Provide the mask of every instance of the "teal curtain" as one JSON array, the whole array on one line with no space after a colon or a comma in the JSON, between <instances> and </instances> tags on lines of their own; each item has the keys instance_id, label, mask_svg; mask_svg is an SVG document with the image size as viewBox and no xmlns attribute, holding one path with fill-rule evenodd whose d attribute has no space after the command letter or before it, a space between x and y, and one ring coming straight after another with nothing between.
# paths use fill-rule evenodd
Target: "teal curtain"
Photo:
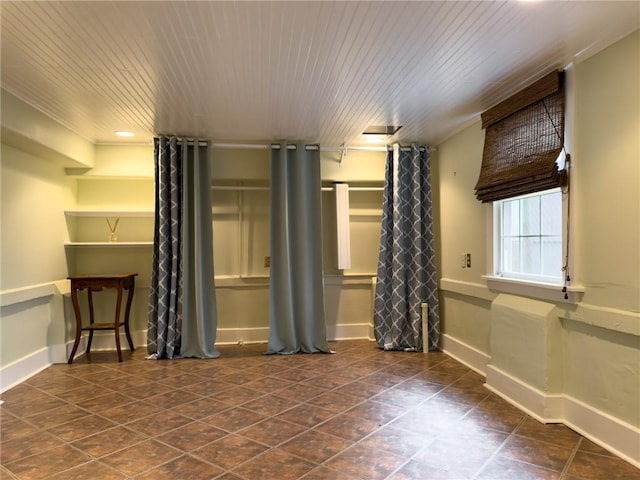
<instances>
[{"instance_id":1,"label":"teal curtain","mask_svg":"<svg viewBox=\"0 0 640 480\"><path fill-rule=\"evenodd\" d=\"M181 140L175 137L160 137L154 139L156 183L156 199L154 245L147 337L148 352L156 358L170 358L187 357L214 358L220 355L214 348L216 338L217 314L214 281L212 221L208 148L207 142Z\"/></svg>"},{"instance_id":2,"label":"teal curtain","mask_svg":"<svg viewBox=\"0 0 640 480\"><path fill-rule=\"evenodd\" d=\"M268 353L291 354L299 352L330 352L326 335L323 276L320 156L318 146L275 144L271 146L270 249L271 258L270 277L270 323Z\"/></svg>"}]
</instances>

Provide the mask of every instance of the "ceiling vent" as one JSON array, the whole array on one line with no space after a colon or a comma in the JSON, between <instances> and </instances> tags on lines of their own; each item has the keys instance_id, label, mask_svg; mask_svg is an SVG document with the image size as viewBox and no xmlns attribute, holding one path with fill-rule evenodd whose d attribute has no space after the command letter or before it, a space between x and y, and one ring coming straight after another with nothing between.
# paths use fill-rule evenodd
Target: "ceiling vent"
<instances>
[{"instance_id":1,"label":"ceiling vent","mask_svg":"<svg viewBox=\"0 0 640 480\"><path fill-rule=\"evenodd\" d=\"M364 135L393 135L403 126L383 125L373 125L367 127L363 132Z\"/></svg>"}]
</instances>

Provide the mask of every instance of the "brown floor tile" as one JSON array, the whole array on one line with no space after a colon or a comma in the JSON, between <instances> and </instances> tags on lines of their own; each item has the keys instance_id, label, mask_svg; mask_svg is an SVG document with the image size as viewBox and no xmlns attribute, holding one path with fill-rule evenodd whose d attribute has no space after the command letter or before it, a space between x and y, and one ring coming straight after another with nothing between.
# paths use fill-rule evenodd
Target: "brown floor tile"
<instances>
[{"instance_id":1,"label":"brown floor tile","mask_svg":"<svg viewBox=\"0 0 640 480\"><path fill-rule=\"evenodd\" d=\"M78 406L95 413L100 413L115 407L132 403L136 400L121 393L113 392L100 396L78 402Z\"/></svg>"},{"instance_id":2,"label":"brown floor tile","mask_svg":"<svg viewBox=\"0 0 640 480\"><path fill-rule=\"evenodd\" d=\"M455 471L449 471L428 466L414 461L410 461L387 479L390 480L471 480L474 476L467 476ZM506 480L517 480L515 479L503 479Z\"/></svg>"},{"instance_id":3,"label":"brown floor tile","mask_svg":"<svg viewBox=\"0 0 640 480\"><path fill-rule=\"evenodd\" d=\"M598 480L602 479L613 480L637 480L640 476L640 470L620 458L600 455L582 451L577 451L566 473L587 480Z\"/></svg>"},{"instance_id":4,"label":"brown floor tile","mask_svg":"<svg viewBox=\"0 0 640 480\"><path fill-rule=\"evenodd\" d=\"M341 471L332 470L324 466L320 466L315 468L301 478L301 480L361 480L358 478Z\"/></svg>"},{"instance_id":5,"label":"brown floor tile","mask_svg":"<svg viewBox=\"0 0 640 480\"><path fill-rule=\"evenodd\" d=\"M314 463L319 464L334 456L349 447L353 445L353 442L317 431L311 430L290 440L279 447L279 449Z\"/></svg>"},{"instance_id":6,"label":"brown floor tile","mask_svg":"<svg viewBox=\"0 0 640 480\"><path fill-rule=\"evenodd\" d=\"M107 389L99 385L93 384L89 384L72 390L56 393L55 396L69 403L77 403L91 399L111 392Z\"/></svg>"},{"instance_id":7,"label":"brown floor tile","mask_svg":"<svg viewBox=\"0 0 640 480\"><path fill-rule=\"evenodd\" d=\"M65 406L67 404L60 399L50 395L43 397L39 397L33 400L28 400L16 403L8 403L3 404L2 408L5 408L12 414L19 417L23 417L32 416L58 408Z\"/></svg>"},{"instance_id":8,"label":"brown floor tile","mask_svg":"<svg viewBox=\"0 0 640 480\"><path fill-rule=\"evenodd\" d=\"M269 418L261 422L239 431L238 434L250 439L273 447L287 441L305 431L306 428L300 425L273 418Z\"/></svg>"},{"instance_id":9,"label":"brown floor tile","mask_svg":"<svg viewBox=\"0 0 640 480\"><path fill-rule=\"evenodd\" d=\"M95 458L99 458L142 442L148 438L144 435L123 427L119 426L114 428L100 432L73 442L72 446L90 455Z\"/></svg>"},{"instance_id":10,"label":"brown floor tile","mask_svg":"<svg viewBox=\"0 0 640 480\"><path fill-rule=\"evenodd\" d=\"M583 437L581 440L579 447L579 450L591 453L595 453L600 455L611 456L615 456L614 454L592 441L588 439Z\"/></svg>"},{"instance_id":11,"label":"brown floor tile","mask_svg":"<svg viewBox=\"0 0 640 480\"><path fill-rule=\"evenodd\" d=\"M331 391L322 394L307 401L307 403L328 409L337 412L342 412L356 405L362 401L362 399L349 395L343 394L342 395L336 392Z\"/></svg>"},{"instance_id":12,"label":"brown floor tile","mask_svg":"<svg viewBox=\"0 0 640 480\"><path fill-rule=\"evenodd\" d=\"M0 395L6 403L0 407L0 475L7 480L21 478L136 480L161 477L226 480L282 479L283 465L291 477L309 480L456 479L470 478L481 468L478 478L495 480L546 479L578 480L640 478L639 470L564 426L541 424L484 387L484 378L443 353L386 352L368 341L341 341L331 343L338 355L263 355L266 345L219 346L223 356L213 361L197 359L146 361L144 348L125 355L125 362L117 362L114 352L99 352L77 358L72 365L53 365Z\"/></svg>"},{"instance_id":13,"label":"brown floor tile","mask_svg":"<svg viewBox=\"0 0 640 480\"><path fill-rule=\"evenodd\" d=\"M227 404L230 406L238 406L258 398L265 395L264 392L242 387L234 387L210 396L211 398Z\"/></svg>"},{"instance_id":14,"label":"brown floor tile","mask_svg":"<svg viewBox=\"0 0 640 480\"><path fill-rule=\"evenodd\" d=\"M387 387L372 384L360 381L354 381L336 389L335 391L340 394L348 394L355 397L359 397L363 399L368 399L387 390Z\"/></svg>"},{"instance_id":15,"label":"brown floor tile","mask_svg":"<svg viewBox=\"0 0 640 480\"><path fill-rule=\"evenodd\" d=\"M141 480L174 479L203 480L211 480L216 478L225 471L210 464L189 456L182 456L170 462L153 469L139 476L135 476L136 480Z\"/></svg>"},{"instance_id":16,"label":"brown floor tile","mask_svg":"<svg viewBox=\"0 0 640 480\"><path fill-rule=\"evenodd\" d=\"M143 401L134 401L134 402L116 407L100 412L102 416L117 423L125 424L150 415L157 414L162 411L162 408Z\"/></svg>"},{"instance_id":17,"label":"brown floor tile","mask_svg":"<svg viewBox=\"0 0 640 480\"><path fill-rule=\"evenodd\" d=\"M2 444L9 441L18 439L25 436L39 433L39 429L32 425L20 419L17 419L7 424L3 423L0 429L0 437Z\"/></svg>"},{"instance_id":18,"label":"brown floor tile","mask_svg":"<svg viewBox=\"0 0 640 480\"><path fill-rule=\"evenodd\" d=\"M358 443L367 448L386 451L405 458L410 458L422 449L428 446L437 437L434 435L430 435L426 433L422 434L400 430L393 427L387 426L378 430L363 440Z\"/></svg>"},{"instance_id":19,"label":"brown floor tile","mask_svg":"<svg viewBox=\"0 0 640 480\"><path fill-rule=\"evenodd\" d=\"M292 398L302 402L307 401L322 394L327 392L327 389L317 387L301 383L294 384L274 392L274 394L288 398Z\"/></svg>"},{"instance_id":20,"label":"brown floor tile","mask_svg":"<svg viewBox=\"0 0 640 480\"><path fill-rule=\"evenodd\" d=\"M186 425L194 421L193 419L171 411L164 410L141 419L127 424L127 428L139 432L143 433L149 436L154 437L167 432Z\"/></svg>"},{"instance_id":21,"label":"brown floor tile","mask_svg":"<svg viewBox=\"0 0 640 480\"><path fill-rule=\"evenodd\" d=\"M229 404L224 403L209 397L204 397L192 402L175 406L170 411L174 412L193 419L200 419L221 412L230 408Z\"/></svg>"},{"instance_id":22,"label":"brown floor tile","mask_svg":"<svg viewBox=\"0 0 640 480\"><path fill-rule=\"evenodd\" d=\"M356 445L343 452L327 462L326 466L332 469L345 472L360 478L371 480L384 479L408 460L404 458L387 452L376 450L372 450L360 445Z\"/></svg>"},{"instance_id":23,"label":"brown floor tile","mask_svg":"<svg viewBox=\"0 0 640 480\"><path fill-rule=\"evenodd\" d=\"M145 398L144 402L166 409L168 409L204 398L200 395L179 389L161 393L150 397Z\"/></svg>"},{"instance_id":24,"label":"brown floor tile","mask_svg":"<svg viewBox=\"0 0 640 480\"><path fill-rule=\"evenodd\" d=\"M329 419L336 415L336 412L320 407L313 405L305 404L301 404L278 415L279 419L298 424L310 428Z\"/></svg>"},{"instance_id":25,"label":"brown floor tile","mask_svg":"<svg viewBox=\"0 0 640 480\"><path fill-rule=\"evenodd\" d=\"M228 433L210 425L197 421L157 437L158 440L184 452L190 452L222 438L229 434Z\"/></svg>"},{"instance_id":26,"label":"brown floor tile","mask_svg":"<svg viewBox=\"0 0 640 480\"><path fill-rule=\"evenodd\" d=\"M513 415L509 413L502 413L490 412L476 407L460 421L460 424L496 430L506 433L512 433L525 418L524 412L518 415Z\"/></svg>"},{"instance_id":27,"label":"brown floor tile","mask_svg":"<svg viewBox=\"0 0 640 480\"><path fill-rule=\"evenodd\" d=\"M128 480L128 477L122 473L116 471L99 461L92 461L53 476L50 480L87 480L91 479L100 480Z\"/></svg>"},{"instance_id":28,"label":"brown floor tile","mask_svg":"<svg viewBox=\"0 0 640 480\"><path fill-rule=\"evenodd\" d=\"M496 451L497 447L492 448L484 446L481 442L471 444L467 443L463 443L455 440L442 440L438 439L422 450L411 459L417 462L423 464L435 469L445 470L462 478L473 478Z\"/></svg>"},{"instance_id":29,"label":"brown floor tile","mask_svg":"<svg viewBox=\"0 0 640 480\"><path fill-rule=\"evenodd\" d=\"M91 414L91 415L49 429L48 432L60 438L65 441L70 442L92 435L114 427L118 424L97 415Z\"/></svg>"},{"instance_id":30,"label":"brown floor tile","mask_svg":"<svg viewBox=\"0 0 640 480\"><path fill-rule=\"evenodd\" d=\"M203 422L232 433L252 425L266 418L266 416L241 407L234 408L206 417L201 420Z\"/></svg>"},{"instance_id":31,"label":"brown floor tile","mask_svg":"<svg viewBox=\"0 0 640 480\"><path fill-rule=\"evenodd\" d=\"M48 429L65 423L83 418L90 415L89 412L74 405L64 404L63 406L35 415L27 417L28 421L39 428L44 429Z\"/></svg>"},{"instance_id":32,"label":"brown floor tile","mask_svg":"<svg viewBox=\"0 0 640 480\"><path fill-rule=\"evenodd\" d=\"M22 480L33 480L48 479L56 474L87 462L91 460L89 456L67 445L62 445L52 449L6 464L4 467Z\"/></svg>"},{"instance_id":33,"label":"brown floor tile","mask_svg":"<svg viewBox=\"0 0 640 480\"><path fill-rule=\"evenodd\" d=\"M372 421L382 425L390 422L396 418L406 413L407 409L394 405L390 405L372 400L368 400L348 410L345 413L356 416L360 418Z\"/></svg>"},{"instance_id":34,"label":"brown floor tile","mask_svg":"<svg viewBox=\"0 0 640 480\"><path fill-rule=\"evenodd\" d=\"M400 390L418 395L424 398L425 400L435 395L442 390L444 386L424 379L416 378L411 378L395 386L393 390Z\"/></svg>"},{"instance_id":35,"label":"brown floor tile","mask_svg":"<svg viewBox=\"0 0 640 480\"><path fill-rule=\"evenodd\" d=\"M544 424L528 416L518 427L515 432L518 436L523 436L550 443L571 449L575 449L582 436L562 424Z\"/></svg>"},{"instance_id":36,"label":"brown floor tile","mask_svg":"<svg viewBox=\"0 0 640 480\"><path fill-rule=\"evenodd\" d=\"M170 461L181 455L180 452L168 446L154 440L147 440L140 443L136 444L126 449L116 452L101 459L102 462L124 474L131 476L144 472Z\"/></svg>"},{"instance_id":37,"label":"brown floor tile","mask_svg":"<svg viewBox=\"0 0 640 480\"><path fill-rule=\"evenodd\" d=\"M259 398L243 404L243 407L265 415L272 416L276 415L300 404L298 401L290 398L286 398L281 396L269 394Z\"/></svg>"},{"instance_id":38,"label":"brown floor tile","mask_svg":"<svg viewBox=\"0 0 640 480\"><path fill-rule=\"evenodd\" d=\"M380 427L380 423L360 418L354 415L350 415L345 413L336 416L314 428L319 431L355 442L370 434Z\"/></svg>"},{"instance_id":39,"label":"brown floor tile","mask_svg":"<svg viewBox=\"0 0 640 480\"><path fill-rule=\"evenodd\" d=\"M208 444L205 446L192 452L192 455L201 459L219 466L225 469L230 469L245 462L266 451L268 447L245 438L234 435L229 435L221 439Z\"/></svg>"},{"instance_id":40,"label":"brown floor tile","mask_svg":"<svg viewBox=\"0 0 640 480\"><path fill-rule=\"evenodd\" d=\"M0 451L0 458L3 465L41 452L59 446L64 442L60 439L43 431L35 431L31 433L23 435L13 440L1 442Z\"/></svg>"},{"instance_id":41,"label":"brown floor tile","mask_svg":"<svg viewBox=\"0 0 640 480\"><path fill-rule=\"evenodd\" d=\"M315 465L309 462L293 456L285 452L276 449L267 452L234 469L234 471L242 477L253 480L271 480L276 478L279 480L296 480L313 469Z\"/></svg>"},{"instance_id":42,"label":"brown floor tile","mask_svg":"<svg viewBox=\"0 0 640 480\"><path fill-rule=\"evenodd\" d=\"M475 406L488 397L489 393L487 389L475 390L456 386L452 384L436 394L437 398L445 400L468 404L468 405Z\"/></svg>"},{"instance_id":43,"label":"brown floor tile","mask_svg":"<svg viewBox=\"0 0 640 480\"><path fill-rule=\"evenodd\" d=\"M0 400L5 402L3 409L10 404L14 404L26 401L36 401L39 399L46 399L51 398L51 396L39 390L34 386L27 383L22 383L0 394Z\"/></svg>"},{"instance_id":44,"label":"brown floor tile","mask_svg":"<svg viewBox=\"0 0 640 480\"><path fill-rule=\"evenodd\" d=\"M428 397L418 394L396 388L392 388L372 397L372 400L392 405L408 408L414 407L427 400Z\"/></svg>"},{"instance_id":45,"label":"brown floor tile","mask_svg":"<svg viewBox=\"0 0 640 480\"><path fill-rule=\"evenodd\" d=\"M499 454L504 457L540 466L546 469L561 472L564 468L572 453L571 449L566 448L529 438L516 435L512 435L507 440L500 450Z\"/></svg>"},{"instance_id":46,"label":"brown floor tile","mask_svg":"<svg viewBox=\"0 0 640 480\"><path fill-rule=\"evenodd\" d=\"M548 470L538 466L525 463L499 456L497 456L491 459L475 479L482 480L560 480L560 473L556 471Z\"/></svg>"}]
</instances>

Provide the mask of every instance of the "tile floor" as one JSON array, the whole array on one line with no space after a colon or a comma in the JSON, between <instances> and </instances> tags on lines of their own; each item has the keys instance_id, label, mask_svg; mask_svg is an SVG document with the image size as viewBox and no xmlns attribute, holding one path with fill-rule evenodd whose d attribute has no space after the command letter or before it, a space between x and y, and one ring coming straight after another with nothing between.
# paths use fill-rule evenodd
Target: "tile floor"
<instances>
[{"instance_id":1,"label":"tile floor","mask_svg":"<svg viewBox=\"0 0 640 480\"><path fill-rule=\"evenodd\" d=\"M336 355L265 356L265 345L222 346L219 360L146 361L144 349L138 349L119 365L113 352L93 353L90 360L82 356L71 365L54 365L1 395L1 478L6 479L129 479L142 480L164 478L189 480L334 479L338 480L475 479L639 479L639 470L562 425L542 425L483 388L483 377L441 353L383 352L367 341L332 342Z\"/></svg>"}]
</instances>

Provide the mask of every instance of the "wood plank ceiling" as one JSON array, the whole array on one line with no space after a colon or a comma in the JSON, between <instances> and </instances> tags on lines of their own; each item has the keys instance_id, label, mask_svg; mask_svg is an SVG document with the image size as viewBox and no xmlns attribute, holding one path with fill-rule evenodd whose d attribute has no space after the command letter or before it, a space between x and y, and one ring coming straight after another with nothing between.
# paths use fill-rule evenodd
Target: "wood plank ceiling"
<instances>
[{"instance_id":1,"label":"wood plank ceiling","mask_svg":"<svg viewBox=\"0 0 640 480\"><path fill-rule=\"evenodd\" d=\"M403 125L397 135L380 139L383 143L395 141L437 144L476 117L479 113L548 71L585 58L640 27L640 2L210 2L1 2L1 87L94 143L116 143L115 130L129 130L137 134L130 142L148 142L156 133L170 133L222 142L262 143L282 139L318 142L324 145L362 145L365 139L361 132L369 125Z\"/></svg>"}]
</instances>

